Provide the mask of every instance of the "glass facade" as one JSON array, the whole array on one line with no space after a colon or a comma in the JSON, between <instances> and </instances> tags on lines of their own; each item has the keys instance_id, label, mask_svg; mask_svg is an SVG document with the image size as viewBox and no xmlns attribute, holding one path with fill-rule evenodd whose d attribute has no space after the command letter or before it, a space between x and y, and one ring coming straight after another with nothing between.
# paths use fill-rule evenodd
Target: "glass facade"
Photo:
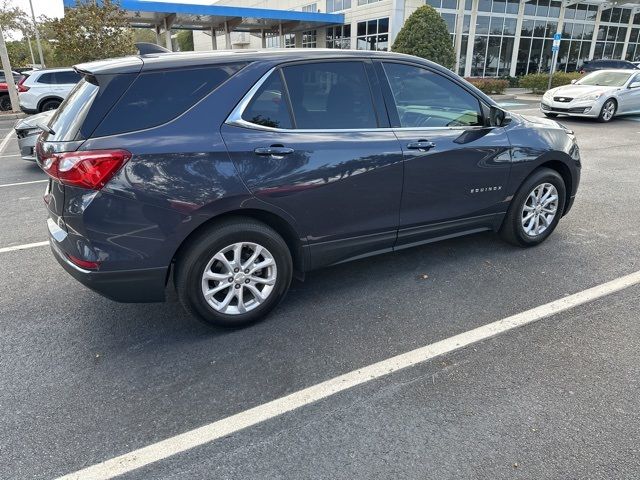
<instances>
[{"instance_id":1,"label":"glass facade","mask_svg":"<svg viewBox=\"0 0 640 480\"><path fill-rule=\"evenodd\" d=\"M328 13L337 12L351 8L351 0L326 0L326 12Z\"/></svg>"},{"instance_id":2,"label":"glass facade","mask_svg":"<svg viewBox=\"0 0 640 480\"><path fill-rule=\"evenodd\" d=\"M317 34L316 30L312 30L308 31L304 31L302 34L302 45L301 43L302 48L316 48L317 44Z\"/></svg>"},{"instance_id":3,"label":"glass facade","mask_svg":"<svg viewBox=\"0 0 640 480\"><path fill-rule=\"evenodd\" d=\"M356 48L359 50L368 50L387 51L389 46L389 38L388 34L389 30L389 18L381 18L379 19L371 20L357 23L357 29Z\"/></svg>"},{"instance_id":4,"label":"glass facade","mask_svg":"<svg viewBox=\"0 0 640 480\"><path fill-rule=\"evenodd\" d=\"M278 33L272 32L268 32L265 34L266 40L266 48L281 48L280 41L280 37ZM285 44L283 48L295 48L295 33L287 33L283 35Z\"/></svg>"},{"instance_id":5,"label":"glass facade","mask_svg":"<svg viewBox=\"0 0 640 480\"><path fill-rule=\"evenodd\" d=\"M462 75L496 77L494 76L524 75L530 73L549 72L551 68L553 35L558 32L562 3L555 0L532 0L523 4L522 25L518 32L518 19L520 4L518 0L478 0L475 33L471 27L473 0L464 0L464 17L462 23L460 56L458 73ZM560 71L572 72L580 69L585 60L589 59L594 41L593 59L625 59L640 62L640 14L636 13L632 18L632 8L614 7L603 9L599 27L595 31L598 12L597 4L578 3L565 7L563 24L561 29L562 37L556 68ZM458 0L426 0L425 3L434 7L444 19L455 46ZM629 42L625 51L625 39L631 21L631 29ZM513 50L519 44L514 66ZM469 37L473 32L473 45L469 48Z\"/></svg>"},{"instance_id":6,"label":"glass facade","mask_svg":"<svg viewBox=\"0 0 640 480\"><path fill-rule=\"evenodd\" d=\"M326 44L327 48L346 49L351 49L351 25L343 25L341 26L331 27L327 28L326 35Z\"/></svg>"}]
</instances>

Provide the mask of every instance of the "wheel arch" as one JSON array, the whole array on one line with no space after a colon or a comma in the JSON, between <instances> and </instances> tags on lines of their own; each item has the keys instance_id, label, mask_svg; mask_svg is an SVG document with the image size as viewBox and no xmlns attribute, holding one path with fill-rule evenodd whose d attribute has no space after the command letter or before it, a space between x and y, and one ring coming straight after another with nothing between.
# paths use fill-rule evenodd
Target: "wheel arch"
<instances>
[{"instance_id":1,"label":"wheel arch","mask_svg":"<svg viewBox=\"0 0 640 480\"><path fill-rule=\"evenodd\" d=\"M569 167L563 162L559 160L548 160L537 167L534 172L542 168L548 168L557 172L562 178L564 182L565 186L565 198L563 215L565 214L569 205L570 201L571 193L573 190L573 179L571 171Z\"/></svg>"},{"instance_id":2,"label":"wheel arch","mask_svg":"<svg viewBox=\"0 0 640 480\"><path fill-rule=\"evenodd\" d=\"M187 235L180 244L173 256L171 264L173 265L176 259L192 240L205 230L218 223L229 220L249 218L263 223L276 231L283 239L289 248L293 260L294 274L296 278L303 279L306 265L308 263L305 256L307 252L302 247L302 242L298 234L292 225L282 217L272 212L264 210L248 208L228 211L214 217L202 223ZM167 274L167 280L170 278L170 268Z\"/></svg>"},{"instance_id":3,"label":"wheel arch","mask_svg":"<svg viewBox=\"0 0 640 480\"><path fill-rule=\"evenodd\" d=\"M64 100L64 99L58 96L48 96L43 98L38 101L37 108L38 112L42 111L41 110L42 105L46 102L50 100L56 100L61 102L61 104Z\"/></svg>"}]
</instances>

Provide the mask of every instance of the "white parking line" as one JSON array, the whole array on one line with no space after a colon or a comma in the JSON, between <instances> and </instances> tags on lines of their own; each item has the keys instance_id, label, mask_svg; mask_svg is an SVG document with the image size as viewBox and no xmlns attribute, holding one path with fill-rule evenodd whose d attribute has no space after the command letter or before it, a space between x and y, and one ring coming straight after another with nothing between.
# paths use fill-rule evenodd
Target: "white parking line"
<instances>
[{"instance_id":1,"label":"white parking line","mask_svg":"<svg viewBox=\"0 0 640 480\"><path fill-rule=\"evenodd\" d=\"M13 154L9 155L0 155L0 158L6 158L15 157L19 157L22 155L18 154Z\"/></svg>"},{"instance_id":2,"label":"white parking line","mask_svg":"<svg viewBox=\"0 0 640 480\"><path fill-rule=\"evenodd\" d=\"M48 180L36 180L34 181L30 181L13 183L5 184L0 184L0 188L5 187L17 186L24 185L41 183L48 182Z\"/></svg>"},{"instance_id":3,"label":"white parking line","mask_svg":"<svg viewBox=\"0 0 640 480\"><path fill-rule=\"evenodd\" d=\"M7 133L7 134L0 144L0 153L4 152L4 150L7 144L12 137L12 136L14 133L14 131L12 130Z\"/></svg>"},{"instance_id":4,"label":"white parking line","mask_svg":"<svg viewBox=\"0 0 640 480\"><path fill-rule=\"evenodd\" d=\"M408 352L345 374L212 423L96 464L61 477L57 480L106 480L162 460L166 458L224 437L257 424L326 398L346 390L429 360L441 355L454 351L513 329L517 328L597 299L640 283L640 271L633 273L549 303Z\"/></svg>"},{"instance_id":5,"label":"white parking line","mask_svg":"<svg viewBox=\"0 0 640 480\"><path fill-rule=\"evenodd\" d=\"M7 247L0 248L0 253L4 253L32 248L49 245L49 241L42 241L44 242L39 242L19 245Z\"/></svg>"}]
</instances>

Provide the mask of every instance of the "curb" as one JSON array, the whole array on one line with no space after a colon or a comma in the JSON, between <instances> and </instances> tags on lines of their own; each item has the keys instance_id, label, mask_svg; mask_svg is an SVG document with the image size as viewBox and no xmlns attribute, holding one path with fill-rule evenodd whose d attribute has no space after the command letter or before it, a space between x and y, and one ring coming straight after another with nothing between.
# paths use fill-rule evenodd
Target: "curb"
<instances>
[{"instance_id":1,"label":"curb","mask_svg":"<svg viewBox=\"0 0 640 480\"><path fill-rule=\"evenodd\" d=\"M25 113L19 112L21 113L0 113L0 120L4 119L8 120L15 119L19 119L23 118L27 116Z\"/></svg>"}]
</instances>

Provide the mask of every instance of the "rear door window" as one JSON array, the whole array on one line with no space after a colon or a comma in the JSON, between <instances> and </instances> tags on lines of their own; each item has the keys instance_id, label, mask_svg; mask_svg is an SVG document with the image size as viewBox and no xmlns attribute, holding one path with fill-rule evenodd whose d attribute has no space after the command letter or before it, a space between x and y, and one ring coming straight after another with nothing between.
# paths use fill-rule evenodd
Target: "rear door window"
<instances>
[{"instance_id":1,"label":"rear door window","mask_svg":"<svg viewBox=\"0 0 640 480\"><path fill-rule=\"evenodd\" d=\"M54 74L52 73L42 73L37 79L37 83L44 84L53 84L55 83Z\"/></svg>"},{"instance_id":2,"label":"rear door window","mask_svg":"<svg viewBox=\"0 0 640 480\"><path fill-rule=\"evenodd\" d=\"M230 77L241 69L246 64L240 63L196 68L144 72L140 73L129 88L107 115L92 136L103 136L145 129L164 124L180 115L214 90Z\"/></svg>"},{"instance_id":3,"label":"rear door window","mask_svg":"<svg viewBox=\"0 0 640 480\"><path fill-rule=\"evenodd\" d=\"M288 129L292 128L292 123L280 71L276 69L263 84L252 98L242 115L243 120L258 125L274 128L281 128Z\"/></svg>"},{"instance_id":4,"label":"rear door window","mask_svg":"<svg viewBox=\"0 0 640 480\"><path fill-rule=\"evenodd\" d=\"M317 62L284 67L283 70L294 116L296 129L320 129L324 130L341 129L359 129L376 128L378 124L366 71L361 61L345 61L341 62Z\"/></svg>"},{"instance_id":5,"label":"rear door window","mask_svg":"<svg viewBox=\"0 0 640 480\"><path fill-rule=\"evenodd\" d=\"M400 127L409 128L422 128L472 126L483 126L483 118L479 100L473 95L454 82L439 74L418 66L396 63L384 63L384 68L399 117Z\"/></svg>"},{"instance_id":6,"label":"rear door window","mask_svg":"<svg viewBox=\"0 0 640 480\"><path fill-rule=\"evenodd\" d=\"M54 72L54 79L55 83L60 84L75 84L81 79L81 75L73 71L65 71L61 72Z\"/></svg>"}]
</instances>

